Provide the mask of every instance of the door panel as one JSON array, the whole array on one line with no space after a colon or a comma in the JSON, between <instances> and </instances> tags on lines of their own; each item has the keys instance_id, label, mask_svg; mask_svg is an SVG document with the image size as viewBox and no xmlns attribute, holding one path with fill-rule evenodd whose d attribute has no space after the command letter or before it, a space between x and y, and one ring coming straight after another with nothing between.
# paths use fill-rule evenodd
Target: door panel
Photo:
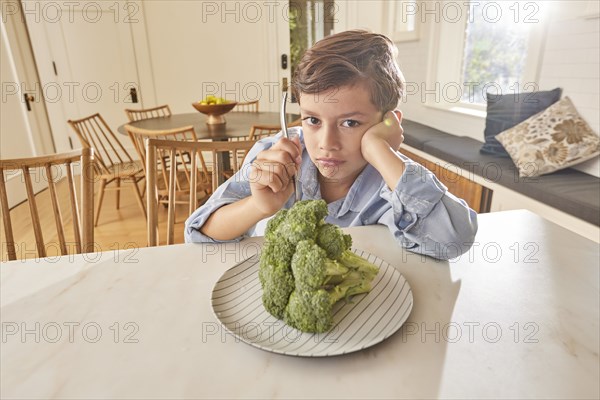
<instances>
[{"instance_id":1,"label":"door panel","mask_svg":"<svg viewBox=\"0 0 600 400\"><path fill-rule=\"evenodd\" d=\"M149 53L151 54L157 101L161 103L169 102L174 113L194 112L191 103L211 94L237 101L248 101L259 100L261 111L277 111L280 94L278 33L277 29L285 14L285 1L255 2L152 1L144 3L144 14L148 28Z\"/></svg>"},{"instance_id":2,"label":"door panel","mask_svg":"<svg viewBox=\"0 0 600 400\"><path fill-rule=\"evenodd\" d=\"M39 84L31 51L25 25L19 16L3 14L0 24L0 72L2 84L2 99L0 106L0 158L7 159L29 157L38 155L51 154L54 150L49 126L46 119L46 112L39 100ZM13 207L26 199L26 192L22 180L22 176L20 172L5 173L0 179L5 179L6 183L9 207ZM44 179L37 179L32 180L33 187L36 192L44 188L46 184ZM28 111L24 98L25 93L31 97Z\"/></svg>"}]
</instances>

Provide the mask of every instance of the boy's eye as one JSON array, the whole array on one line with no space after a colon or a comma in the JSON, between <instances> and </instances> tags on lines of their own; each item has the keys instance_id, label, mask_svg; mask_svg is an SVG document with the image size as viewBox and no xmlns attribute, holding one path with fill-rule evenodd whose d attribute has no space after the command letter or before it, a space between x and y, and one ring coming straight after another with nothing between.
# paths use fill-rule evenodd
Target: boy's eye
<instances>
[{"instance_id":1,"label":"boy's eye","mask_svg":"<svg viewBox=\"0 0 600 400\"><path fill-rule=\"evenodd\" d=\"M360 124L359 122L355 120L349 120L351 119L343 121L342 126L349 128L351 128L359 126Z\"/></svg>"},{"instance_id":2,"label":"boy's eye","mask_svg":"<svg viewBox=\"0 0 600 400\"><path fill-rule=\"evenodd\" d=\"M302 120L305 121L306 121L308 125L318 125L320 122L318 118L312 117L307 117Z\"/></svg>"}]
</instances>

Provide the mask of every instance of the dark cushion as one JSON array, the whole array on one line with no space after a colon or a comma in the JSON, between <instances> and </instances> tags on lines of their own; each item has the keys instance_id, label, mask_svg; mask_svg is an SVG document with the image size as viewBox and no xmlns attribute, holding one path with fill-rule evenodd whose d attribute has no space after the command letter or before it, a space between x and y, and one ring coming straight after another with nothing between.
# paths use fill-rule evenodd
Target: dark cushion
<instances>
[{"instance_id":1,"label":"dark cushion","mask_svg":"<svg viewBox=\"0 0 600 400\"><path fill-rule=\"evenodd\" d=\"M482 153L497 155L505 157L510 157L504 148L501 143L496 140L495 136L504 131L511 128L545 109L560 99L562 92L561 87L550 91L542 91L516 94L498 95L487 92L487 111L486 124L484 132L485 142L481 148Z\"/></svg>"},{"instance_id":2,"label":"dark cushion","mask_svg":"<svg viewBox=\"0 0 600 400\"><path fill-rule=\"evenodd\" d=\"M424 147L423 151L449 163L441 166L452 171L453 167L449 164L455 165L472 174L478 175L486 179L486 181L503 184L516 176L518 180L518 171L510 158L506 158L493 155L483 154L478 151L482 143L469 137L461 137L453 136L448 134L445 138L428 142ZM467 176L468 180L473 177Z\"/></svg>"},{"instance_id":3,"label":"dark cushion","mask_svg":"<svg viewBox=\"0 0 600 400\"><path fill-rule=\"evenodd\" d=\"M444 132L419 123L404 119L402 122L402 126L404 130L404 143L416 149L422 150L425 143L432 140L446 137L448 134Z\"/></svg>"}]
</instances>

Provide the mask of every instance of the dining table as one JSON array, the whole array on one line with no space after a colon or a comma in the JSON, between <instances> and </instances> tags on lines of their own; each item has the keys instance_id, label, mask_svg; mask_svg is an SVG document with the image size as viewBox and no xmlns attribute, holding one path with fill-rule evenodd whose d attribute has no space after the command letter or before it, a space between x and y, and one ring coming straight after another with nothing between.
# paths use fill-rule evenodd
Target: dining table
<instances>
[{"instance_id":1,"label":"dining table","mask_svg":"<svg viewBox=\"0 0 600 400\"><path fill-rule=\"evenodd\" d=\"M280 126L279 112L230 112L224 115L226 122L225 124L211 125L206 124L207 116L199 112L194 113L188 113L172 114L171 116L150 118L126 123L121 125L117 128L118 132L127 136L126 125L131 125L140 128L150 130L165 130L189 126L193 126L198 139L225 140L234 137L248 136L252 125L259 125ZM286 115L288 124L297 119L300 115L288 113Z\"/></svg>"},{"instance_id":2,"label":"dining table","mask_svg":"<svg viewBox=\"0 0 600 400\"><path fill-rule=\"evenodd\" d=\"M126 128L127 124L143 129L157 131L167 130L189 126L193 126L198 140L225 141L232 139L248 136L253 125L268 126L280 126L280 114L276 112L236 112L228 112L224 115L225 119L225 124L207 124L208 117L200 112L173 114L169 116L151 118L133 121L118 126L117 130L120 134L128 135ZM230 158L222 153L217 153L216 161L219 165L219 170L226 171L230 169ZM286 120L288 125L299 118L298 114L286 113ZM219 173L216 177L216 185L222 185L225 181L225 176Z\"/></svg>"},{"instance_id":3,"label":"dining table","mask_svg":"<svg viewBox=\"0 0 600 400\"><path fill-rule=\"evenodd\" d=\"M403 249L384 225L344 228L353 237L353 247L382 260L410 286L412 305L401 327L384 339L345 354L324 356L285 355L254 346L227 328L214 308L216 284L236 277L230 271L259 255L264 238L254 236L235 243L192 243L146 248L113 248L94 253L6 262L0 268L0 317L2 328L0 359L0 398L13 399L62 398L66 399L333 398L345 399L372 398L564 398L599 398L599 285L600 257L598 244L528 211L512 210L478 215L478 232L469 251L450 260L439 260Z\"/></svg>"}]
</instances>

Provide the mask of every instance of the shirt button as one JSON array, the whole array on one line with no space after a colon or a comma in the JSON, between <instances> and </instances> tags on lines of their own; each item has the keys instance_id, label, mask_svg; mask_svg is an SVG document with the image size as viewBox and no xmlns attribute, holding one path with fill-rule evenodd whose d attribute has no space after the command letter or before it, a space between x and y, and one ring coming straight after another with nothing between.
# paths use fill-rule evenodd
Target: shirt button
<instances>
[{"instance_id":1,"label":"shirt button","mask_svg":"<svg viewBox=\"0 0 600 400\"><path fill-rule=\"evenodd\" d=\"M403 217L405 221L412 221L412 216L409 214L405 214L405 216Z\"/></svg>"}]
</instances>

